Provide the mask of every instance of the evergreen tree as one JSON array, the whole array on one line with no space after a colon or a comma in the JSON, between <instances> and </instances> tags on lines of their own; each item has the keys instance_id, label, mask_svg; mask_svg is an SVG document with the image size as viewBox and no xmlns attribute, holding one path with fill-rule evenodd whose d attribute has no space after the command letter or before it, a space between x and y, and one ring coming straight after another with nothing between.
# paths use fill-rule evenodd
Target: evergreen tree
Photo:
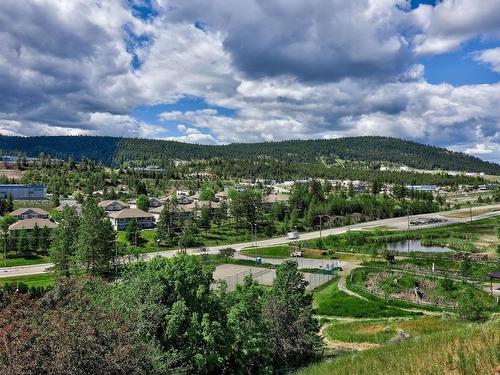
<instances>
[{"instance_id":1,"label":"evergreen tree","mask_svg":"<svg viewBox=\"0 0 500 375\"><path fill-rule=\"evenodd\" d=\"M312 359L320 346L320 339L317 334L319 327L317 321L313 318L312 295L306 292L307 282L297 268L296 262L285 262L276 269L276 276L269 297L266 310L267 317L270 321L269 339L273 352L273 363L276 370L283 370L301 366Z\"/></svg>"},{"instance_id":2,"label":"evergreen tree","mask_svg":"<svg viewBox=\"0 0 500 375\"><path fill-rule=\"evenodd\" d=\"M51 233L50 229L46 226L44 226L41 230L40 234L39 247L42 252L47 253L49 250L51 242Z\"/></svg>"},{"instance_id":3,"label":"evergreen tree","mask_svg":"<svg viewBox=\"0 0 500 375\"><path fill-rule=\"evenodd\" d=\"M168 199L164 204L161 212L159 218L157 225L157 239L164 242L167 241L172 243L175 236L175 230L178 229L178 224L176 218L176 205L171 201L174 199Z\"/></svg>"},{"instance_id":4,"label":"evergreen tree","mask_svg":"<svg viewBox=\"0 0 500 375\"><path fill-rule=\"evenodd\" d=\"M25 254L29 253L30 251L30 241L27 235L27 233L25 229L23 229L19 231L19 235L17 239L17 248L20 253Z\"/></svg>"},{"instance_id":5,"label":"evergreen tree","mask_svg":"<svg viewBox=\"0 0 500 375\"><path fill-rule=\"evenodd\" d=\"M137 208L144 211L148 211L149 207L149 198L145 195L141 194L137 199L136 202Z\"/></svg>"},{"instance_id":6,"label":"evergreen tree","mask_svg":"<svg viewBox=\"0 0 500 375\"><path fill-rule=\"evenodd\" d=\"M30 246L32 251L34 252L38 251L40 247L41 231L38 225L35 222L35 224L30 237Z\"/></svg>"},{"instance_id":7,"label":"evergreen tree","mask_svg":"<svg viewBox=\"0 0 500 375\"><path fill-rule=\"evenodd\" d=\"M272 350L271 344L269 336L270 324L269 320L264 315L264 309L266 302L266 292L253 280L251 276L246 276L243 284L237 285L228 314L228 325L234 336L231 351L235 355L236 359L234 364L231 369L233 373L240 374L272 374L272 364L271 360Z\"/></svg>"},{"instance_id":8,"label":"evergreen tree","mask_svg":"<svg viewBox=\"0 0 500 375\"><path fill-rule=\"evenodd\" d=\"M54 192L52 196L52 206L55 208L59 206L60 205L60 201L59 194L58 192Z\"/></svg>"},{"instance_id":9,"label":"evergreen tree","mask_svg":"<svg viewBox=\"0 0 500 375\"><path fill-rule=\"evenodd\" d=\"M348 197L353 198L355 195L354 187L352 182L349 182L348 189Z\"/></svg>"},{"instance_id":10,"label":"evergreen tree","mask_svg":"<svg viewBox=\"0 0 500 375\"><path fill-rule=\"evenodd\" d=\"M126 237L129 244L136 246L141 246L144 242L144 240L141 235L141 229L138 223L136 218L132 218L128 223L126 230Z\"/></svg>"},{"instance_id":11,"label":"evergreen tree","mask_svg":"<svg viewBox=\"0 0 500 375\"><path fill-rule=\"evenodd\" d=\"M94 199L89 198L83 203L78 236L76 258L78 262L85 270L88 274L102 274L109 270L114 254L113 250L114 248L115 234L111 222L108 218L104 210L99 207Z\"/></svg>"},{"instance_id":12,"label":"evergreen tree","mask_svg":"<svg viewBox=\"0 0 500 375\"><path fill-rule=\"evenodd\" d=\"M79 217L75 209L67 207L63 210L58 227L54 230L52 243L50 249L50 257L55 266L54 267L57 274L69 277L73 265L75 252L77 247L79 223Z\"/></svg>"},{"instance_id":13,"label":"evergreen tree","mask_svg":"<svg viewBox=\"0 0 500 375\"><path fill-rule=\"evenodd\" d=\"M224 200L220 203L220 207L215 211L215 220L219 226L223 221L224 221L227 219L228 213L228 205L226 201Z\"/></svg>"},{"instance_id":14,"label":"evergreen tree","mask_svg":"<svg viewBox=\"0 0 500 375\"><path fill-rule=\"evenodd\" d=\"M203 206L201 210L199 219L198 220L198 226L206 231L207 233L210 228L211 218L212 218L211 211L210 207L206 206Z\"/></svg>"},{"instance_id":15,"label":"evergreen tree","mask_svg":"<svg viewBox=\"0 0 500 375\"><path fill-rule=\"evenodd\" d=\"M12 194L9 194L6 206L6 211L10 213L11 212L14 210L14 205L13 198Z\"/></svg>"},{"instance_id":16,"label":"evergreen tree","mask_svg":"<svg viewBox=\"0 0 500 375\"><path fill-rule=\"evenodd\" d=\"M182 234L179 239L179 246L182 248L186 248L191 247L196 245L196 236L198 231L197 226L194 220L190 219L187 223L184 229Z\"/></svg>"}]
</instances>

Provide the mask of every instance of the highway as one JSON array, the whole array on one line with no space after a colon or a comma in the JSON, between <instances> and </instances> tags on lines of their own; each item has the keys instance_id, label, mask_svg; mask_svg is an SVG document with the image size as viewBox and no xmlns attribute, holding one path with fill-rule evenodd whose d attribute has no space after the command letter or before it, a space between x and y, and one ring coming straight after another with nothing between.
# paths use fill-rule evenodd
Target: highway
<instances>
[{"instance_id":1,"label":"highway","mask_svg":"<svg viewBox=\"0 0 500 375\"><path fill-rule=\"evenodd\" d=\"M440 218L446 220L445 222L415 226L411 225L409 230L442 226L459 223L467 222L470 218L451 218L444 215L464 213L469 212L469 208L453 210L436 213L413 215L395 218L383 219L340 227L323 229L322 231L315 231L304 233L300 233L300 240L306 240L313 239L334 234L340 234L349 231L357 231L378 228L377 227L394 230L404 230L408 229L408 221L413 219L422 218ZM288 237L277 237L258 241L207 247L207 254L218 254L219 250L223 248L230 247L238 251L250 247L265 247L286 244L292 242ZM53 266L52 262L42 264L0 268L0 277L9 277L31 275L39 274L49 272ZM493 211L473 216L473 220L478 220L493 217L500 216L500 203L472 208L475 210L495 210ZM143 254L141 259L148 260L156 256L171 257L179 253L175 250L157 252L151 253ZM194 255L201 255L202 253L198 247L191 249L187 249L186 253ZM235 257L243 259L244 258L249 259L241 254L237 253ZM311 263L311 259L304 259L303 262ZM318 265L324 261L318 260ZM125 258L121 262L128 262ZM284 260L274 260L280 262Z\"/></svg>"}]
</instances>

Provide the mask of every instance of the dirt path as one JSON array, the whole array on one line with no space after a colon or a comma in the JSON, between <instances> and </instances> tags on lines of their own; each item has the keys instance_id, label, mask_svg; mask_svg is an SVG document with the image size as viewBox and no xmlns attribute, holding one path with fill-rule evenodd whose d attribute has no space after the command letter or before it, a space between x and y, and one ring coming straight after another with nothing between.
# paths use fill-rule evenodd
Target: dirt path
<instances>
[{"instance_id":1,"label":"dirt path","mask_svg":"<svg viewBox=\"0 0 500 375\"><path fill-rule=\"evenodd\" d=\"M321 328L319 334L322 338L324 343L328 348L336 350L352 350L361 351L375 348L379 347L379 344L364 342L358 343L344 342L332 340L326 336L325 332L330 324L324 324Z\"/></svg>"},{"instance_id":2,"label":"dirt path","mask_svg":"<svg viewBox=\"0 0 500 375\"><path fill-rule=\"evenodd\" d=\"M425 309L411 308L396 307L394 308L398 308L398 309L410 312L421 313L424 315L431 316L441 316L443 312L426 310Z\"/></svg>"},{"instance_id":3,"label":"dirt path","mask_svg":"<svg viewBox=\"0 0 500 375\"><path fill-rule=\"evenodd\" d=\"M338 282L338 289L343 292L349 295L360 299L366 301L368 301L368 299L350 290L346 287L346 280L347 278L350 274L353 269L361 267L358 265L351 268L341 275Z\"/></svg>"}]
</instances>

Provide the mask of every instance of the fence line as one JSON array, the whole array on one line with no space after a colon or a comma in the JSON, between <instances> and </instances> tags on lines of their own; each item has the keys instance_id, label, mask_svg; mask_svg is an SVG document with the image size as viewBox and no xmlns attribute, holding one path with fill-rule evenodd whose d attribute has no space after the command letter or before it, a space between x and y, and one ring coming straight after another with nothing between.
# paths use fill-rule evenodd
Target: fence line
<instances>
[{"instance_id":1,"label":"fence line","mask_svg":"<svg viewBox=\"0 0 500 375\"><path fill-rule=\"evenodd\" d=\"M360 285L356 285L355 288L359 288L369 294L385 300L397 300L415 304L419 305L423 305L443 307L454 309L456 309L456 303L436 303L425 301L418 300L416 301L410 301L401 297L395 296L387 296L382 292L370 289Z\"/></svg>"},{"instance_id":2,"label":"fence line","mask_svg":"<svg viewBox=\"0 0 500 375\"><path fill-rule=\"evenodd\" d=\"M222 278L226 283L229 290L234 290L238 284L242 284L246 276L250 276L261 285L271 285L275 277L275 270L266 268L251 268L237 273L233 275ZM305 290L310 291L320 286L333 279L336 276L333 274L311 273L301 273L308 282Z\"/></svg>"}]
</instances>

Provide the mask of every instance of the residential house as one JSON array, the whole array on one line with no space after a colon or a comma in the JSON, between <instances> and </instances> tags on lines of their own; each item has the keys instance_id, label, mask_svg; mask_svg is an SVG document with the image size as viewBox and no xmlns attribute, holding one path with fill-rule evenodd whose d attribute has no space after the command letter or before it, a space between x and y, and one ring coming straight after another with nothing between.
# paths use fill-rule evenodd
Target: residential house
<instances>
[{"instance_id":1,"label":"residential house","mask_svg":"<svg viewBox=\"0 0 500 375\"><path fill-rule=\"evenodd\" d=\"M82 204L77 202L76 200L62 200L61 202L60 200L60 205L57 207L56 208L57 211L61 212L66 208L73 208L78 212L76 213L81 213L82 208Z\"/></svg>"},{"instance_id":2,"label":"residential house","mask_svg":"<svg viewBox=\"0 0 500 375\"><path fill-rule=\"evenodd\" d=\"M125 230L131 220L136 219L139 227L142 229L149 229L155 227L155 217L151 213L143 211L139 209L135 208L127 208L122 210L111 212L109 214L110 219L112 222L115 230Z\"/></svg>"},{"instance_id":3,"label":"residential house","mask_svg":"<svg viewBox=\"0 0 500 375\"><path fill-rule=\"evenodd\" d=\"M27 232L31 232L36 226L41 229L45 227L51 230L57 227L57 224L45 218L28 218L14 223L9 226L9 231L13 231L24 230Z\"/></svg>"},{"instance_id":4,"label":"residential house","mask_svg":"<svg viewBox=\"0 0 500 375\"><path fill-rule=\"evenodd\" d=\"M10 213L10 216L16 217L19 220L31 219L36 218L48 219L49 215L50 214L46 211L42 209L38 208L20 208Z\"/></svg>"},{"instance_id":5,"label":"residential house","mask_svg":"<svg viewBox=\"0 0 500 375\"><path fill-rule=\"evenodd\" d=\"M215 193L215 201L219 202L226 201L227 201L229 197L228 196L228 192L226 191L220 191L222 192Z\"/></svg>"},{"instance_id":6,"label":"residential house","mask_svg":"<svg viewBox=\"0 0 500 375\"><path fill-rule=\"evenodd\" d=\"M149 200L149 206L150 208L154 208L162 206L163 203L160 198L150 197ZM131 208L137 208L137 200L132 200L126 203L130 205L128 206Z\"/></svg>"},{"instance_id":7,"label":"residential house","mask_svg":"<svg viewBox=\"0 0 500 375\"><path fill-rule=\"evenodd\" d=\"M289 196L288 194L278 193L273 193L271 194L265 195L263 198L263 203L266 208L271 209L274 204L282 202L285 203L289 201Z\"/></svg>"},{"instance_id":8,"label":"residential house","mask_svg":"<svg viewBox=\"0 0 500 375\"><path fill-rule=\"evenodd\" d=\"M119 200L105 200L98 203L99 207L103 208L106 212L114 212L119 211L130 208L130 205Z\"/></svg>"},{"instance_id":9,"label":"residential house","mask_svg":"<svg viewBox=\"0 0 500 375\"><path fill-rule=\"evenodd\" d=\"M177 203L180 205L188 205L193 203L193 201L190 197L184 196L179 196L177 200Z\"/></svg>"}]
</instances>

